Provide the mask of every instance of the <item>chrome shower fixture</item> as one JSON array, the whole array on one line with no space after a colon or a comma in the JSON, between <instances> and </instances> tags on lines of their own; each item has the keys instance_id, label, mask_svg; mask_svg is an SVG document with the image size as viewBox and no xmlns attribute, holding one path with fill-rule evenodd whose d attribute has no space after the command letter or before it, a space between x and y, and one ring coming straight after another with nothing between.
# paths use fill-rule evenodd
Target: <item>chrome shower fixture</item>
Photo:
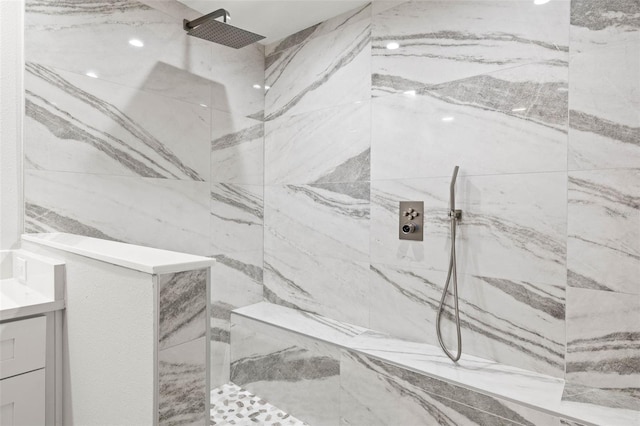
<instances>
[{"instance_id":1,"label":"chrome shower fixture","mask_svg":"<svg viewBox=\"0 0 640 426\"><path fill-rule=\"evenodd\" d=\"M436 328L438 340L444 352L453 362L457 362L461 358L462 345L458 299L456 260L456 254L455 247L457 222L461 219L462 211L455 208L455 184L459 168L455 165L450 186L449 210L448 215L450 219L451 237L451 246L448 272L440 303L436 320ZM448 293L448 289L451 282L453 283L453 291L455 318L457 337L457 350L455 356L448 350L442 338L440 325L446 297Z\"/></svg>"},{"instance_id":2,"label":"chrome shower fixture","mask_svg":"<svg viewBox=\"0 0 640 426\"><path fill-rule=\"evenodd\" d=\"M219 9L211 13L191 21L183 20L183 28L189 35L237 49L247 46L265 38L266 37L226 24L230 17L230 13L224 9ZM223 17L223 22L216 20Z\"/></svg>"}]
</instances>

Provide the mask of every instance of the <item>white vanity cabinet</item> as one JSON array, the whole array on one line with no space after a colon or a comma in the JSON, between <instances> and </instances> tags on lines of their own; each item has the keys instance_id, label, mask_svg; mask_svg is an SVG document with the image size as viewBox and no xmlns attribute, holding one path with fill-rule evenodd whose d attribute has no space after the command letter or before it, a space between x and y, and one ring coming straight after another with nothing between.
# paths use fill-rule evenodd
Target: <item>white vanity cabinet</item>
<instances>
[{"instance_id":1,"label":"white vanity cabinet","mask_svg":"<svg viewBox=\"0 0 640 426\"><path fill-rule=\"evenodd\" d=\"M62 356L62 311L65 306L64 294L65 266L63 262L23 250L0 251L0 426L39 425L60 425L62 416L61 384Z\"/></svg>"},{"instance_id":2,"label":"white vanity cabinet","mask_svg":"<svg viewBox=\"0 0 640 426\"><path fill-rule=\"evenodd\" d=\"M46 316L38 316L33 318L21 319L0 323L0 425L4 426L23 425L44 425L46 416L45 391L46 339Z\"/></svg>"}]
</instances>

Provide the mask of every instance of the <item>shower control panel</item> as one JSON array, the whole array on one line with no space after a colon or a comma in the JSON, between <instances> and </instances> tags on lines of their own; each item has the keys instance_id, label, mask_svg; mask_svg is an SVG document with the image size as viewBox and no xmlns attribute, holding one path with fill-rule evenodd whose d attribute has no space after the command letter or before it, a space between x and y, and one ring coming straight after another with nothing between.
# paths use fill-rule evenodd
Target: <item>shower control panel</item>
<instances>
[{"instance_id":1,"label":"shower control panel","mask_svg":"<svg viewBox=\"0 0 640 426\"><path fill-rule=\"evenodd\" d=\"M399 239L406 240L423 241L424 208L424 202L420 201L401 201L399 204Z\"/></svg>"}]
</instances>

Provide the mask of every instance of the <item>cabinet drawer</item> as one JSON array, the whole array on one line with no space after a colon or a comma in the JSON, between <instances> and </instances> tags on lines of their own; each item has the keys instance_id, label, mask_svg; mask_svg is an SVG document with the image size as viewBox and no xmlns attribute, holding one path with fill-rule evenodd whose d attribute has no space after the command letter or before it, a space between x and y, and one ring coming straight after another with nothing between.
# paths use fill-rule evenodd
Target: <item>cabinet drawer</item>
<instances>
[{"instance_id":1,"label":"cabinet drawer","mask_svg":"<svg viewBox=\"0 0 640 426\"><path fill-rule=\"evenodd\" d=\"M0 379L2 379L44 367L46 355L46 317L42 316L33 318L8 322L0 324Z\"/></svg>"},{"instance_id":2,"label":"cabinet drawer","mask_svg":"<svg viewBox=\"0 0 640 426\"><path fill-rule=\"evenodd\" d=\"M4 426L24 426L45 425L45 369L40 369L29 373L5 379L0 381L0 393L2 396L0 403L0 424Z\"/></svg>"}]
</instances>

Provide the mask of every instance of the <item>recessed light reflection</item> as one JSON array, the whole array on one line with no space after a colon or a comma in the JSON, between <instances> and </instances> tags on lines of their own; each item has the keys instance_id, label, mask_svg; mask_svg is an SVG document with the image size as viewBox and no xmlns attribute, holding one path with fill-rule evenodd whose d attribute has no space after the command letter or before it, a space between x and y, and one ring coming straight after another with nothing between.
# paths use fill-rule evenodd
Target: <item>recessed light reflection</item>
<instances>
[{"instance_id":1,"label":"recessed light reflection","mask_svg":"<svg viewBox=\"0 0 640 426\"><path fill-rule=\"evenodd\" d=\"M454 121L455 118L451 116L445 116L447 117L442 117L441 120L445 122L449 122Z\"/></svg>"},{"instance_id":2,"label":"recessed light reflection","mask_svg":"<svg viewBox=\"0 0 640 426\"><path fill-rule=\"evenodd\" d=\"M414 90L407 90L409 91L405 91L404 94L408 96L414 96L416 95L416 91Z\"/></svg>"},{"instance_id":3,"label":"recessed light reflection","mask_svg":"<svg viewBox=\"0 0 640 426\"><path fill-rule=\"evenodd\" d=\"M398 49L400 47L399 43L395 42L391 42L386 45L386 47L387 49L392 50Z\"/></svg>"},{"instance_id":4,"label":"recessed light reflection","mask_svg":"<svg viewBox=\"0 0 640 426\"><path fill-rule=\"evenodd\" d=\"M92 78L98 78L98 76L95 72L91 71L87 71L85 75Z\"/></svg>"},{"instance_id":5,"label":"recessed light reflection","mask_svg":"<svg viewBox=\"0 0 640 426\"><path fill-rule=\"evenodd\" d=\"M135 47L143 47L144 45L144 44L141 40L137 39L130 39L129 42L129 44Z\"/></svg>"},{"instance_id":6,"label":"recessed light reflection","mask_svg":"<svg viewBox=\"0 0 640 426\"><path fill-rule=\"evenodd\" d=\"M269 90L270 88L270 86L266 85L264 87L265 90Z\"/></svg>"},{"instance_id":7,"label":"recessed light reflection","mask_svg":"<svg viewBox=\"0 0 640 426\"><path fill-rule=\"evenodd\" d=\"M539 5L545 4L549 2L551 0L534 0L534 4Z\"/></svg>"},{"instance_id":8,"label":"recessed light reflection","mask_svg":"<svg viewBox=\"0 0 640 426\"><path fill-rule=\"evenodd\" d=\"M198 104L201 106L206 108L208 106L206 104L200 103L202 104Z\"/></svg>"},{"instance_id":9,"label":"recessed light reflection","mask_svg":"<svg viewBox=\"0 0 640 426\"><path fill-rule=\"evenodd\" d=\"M254 89L260 89L263 87L259 86L261 85L255 84L253 86Z\"/></svg>"},{"instance_id":10,"label":"recessed light reflection","mask_svg":"<svg viewBox=\"0 0 640 426\"><path fill-rule=\"evenodd\" d=\"M521 107L517 108L512 109L512 112L517 112L526 111L527 108Z\"/></svg>"}]
</instances>

